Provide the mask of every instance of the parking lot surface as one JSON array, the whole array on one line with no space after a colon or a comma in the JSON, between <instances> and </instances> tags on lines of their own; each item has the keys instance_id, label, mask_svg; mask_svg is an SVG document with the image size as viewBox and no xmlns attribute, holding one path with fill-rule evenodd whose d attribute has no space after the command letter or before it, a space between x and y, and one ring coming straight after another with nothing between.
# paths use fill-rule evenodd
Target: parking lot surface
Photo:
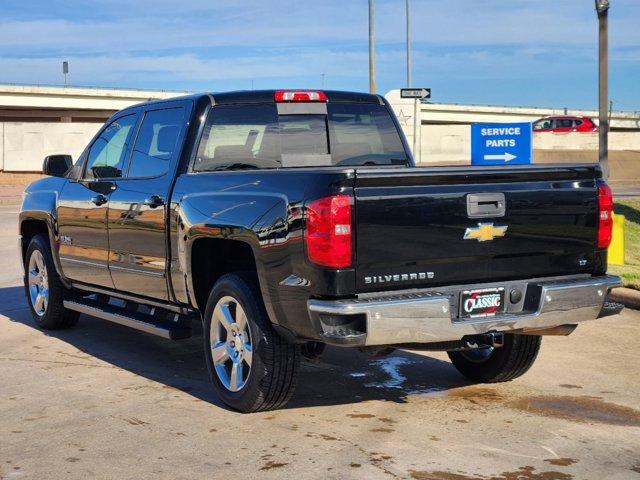
<instances>
[{"instance_id":1,"label":"parking lot surface","mask_svg":"<svg viewBox=\"0 0 640 480\"><path fill-rule=\"evenodd\" d=\"M402 351L374 360L354 350L328 349L319 363L303 363L296 393L286 410L244 415L226 409L209 388L199 334L186 341L172 342L83 315L76 329L46 333L37 329L29 316L23 294L17 248L17 207L0 205L0 479L99 479L290 478L302 479L337 478L548 480L585 479L640 479L640 364L637 347L640 330L640 311L626 311L623 315L583 324L570 337L545 337L538 361L526 375L510 383L494 385L471 385L455 371L445 354Z\"/></svg>"}]
</instances>

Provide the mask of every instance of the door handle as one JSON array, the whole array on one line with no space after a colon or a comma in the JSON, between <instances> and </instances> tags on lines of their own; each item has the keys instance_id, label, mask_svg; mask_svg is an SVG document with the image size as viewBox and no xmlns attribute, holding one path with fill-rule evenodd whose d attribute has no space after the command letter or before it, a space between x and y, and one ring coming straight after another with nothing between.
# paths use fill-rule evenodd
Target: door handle
<instances>
[{"instance_id":1,"label":"door handle","mask_svg":"<svg viewBox=\"0 0 640 480\"><path fill-rule=\"evenodd\" d=\"M150 207L151 208L156 208L164 205L165 203L163 199L160 196L156 195L152 195L144 201L145 205Z\"/></svg>"},{"instance_id":2,"label":"door handle","mask_svg":"<svg viewBox=\"0 0 640 480\"><path fill-rule=\"evenodd\" d=\"M108 198L104 195L103 194L99 194L92 198L91 197L91 202L98 206L100 206L108 202Z\"/></svg>"}]
</instances>

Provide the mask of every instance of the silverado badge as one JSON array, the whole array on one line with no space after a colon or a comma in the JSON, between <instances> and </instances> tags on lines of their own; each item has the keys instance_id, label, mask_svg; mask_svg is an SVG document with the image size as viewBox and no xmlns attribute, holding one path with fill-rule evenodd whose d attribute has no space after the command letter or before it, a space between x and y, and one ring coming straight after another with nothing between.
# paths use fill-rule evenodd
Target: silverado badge
<instances>
[{"instance_id":1,"label":"silverado badge","mask_svg":"<svg viewBox=\"0 0 640 480\"><path fill-rule=\"evenodd\" d=\"M479 241L479 242L490 241L497 237L501 237L505 236L508 226L494 226L493 223L479 223L477 227L471 228L467 228L463 237L465 240L470 239L475 239Z\"/></svg>"}]
</instances>

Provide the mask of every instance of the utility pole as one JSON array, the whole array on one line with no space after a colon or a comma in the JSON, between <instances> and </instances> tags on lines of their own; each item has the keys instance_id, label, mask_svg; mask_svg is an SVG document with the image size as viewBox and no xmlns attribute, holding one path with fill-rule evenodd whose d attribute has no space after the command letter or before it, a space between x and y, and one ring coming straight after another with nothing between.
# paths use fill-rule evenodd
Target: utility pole
<instances>
[{"instance_id":1,"label":"utility pole","mask_svg":"<svg viewBox=\"0 0 640 480\"><path fill-rule=\"evenodd\" d=\"M370 93L375 94L376 92L375 67L375 11L374 13L375 5L374 6L375 0L369 0L369 87Z\"/></svg>"},{"instance_id":2,"label":"utility pole","mask_svg":"<svg viewBox=\"0 0 640 480\"><path fill-rule=\"evenodd\" d=\"M325 87L325 73L321 73L321 84L323 90Z\"/></svg>"},{"instance_id":3,"label":"utility pole","mask_svg":"<svg viewBox=\"0 0 640 480\"><path fill-rule=\"evenodd\" d=\"M412 69L411 46L411 25L410 4L410 0L406 0L406 52L407 60L406 58L407 68L407 88L412 88Z\"/></svg>"},{"instance_id":4,"label":"utility pole","mask_svg":"<svg viewBox=\"0 0 640 480\"><path fill-rule=\"evenodd\" d=\"M608 154L608 133L609 129L608 106L608 20L609 0L594 0L599 22L599 162L605 179L609 177Z\"/></svg>"},{"instance_id":5,"label":"utility pole","mask_svg":"<svg viewBox=\"0 0 640 480\"><path fill-rule=\"evenodd\" d=\"M407 88L412 88L412 68L411 37L411 17L410 0L406 0L405 6L406 8L406 45L407 67ZM421 161L421 147L418 153L419 147L418 138L420 125L418 123L418 106L420 101L418 98L414 98L413 119L413 146L412 151L415 159L417 159L418 163Z\"/></svg>"}]
</instances>

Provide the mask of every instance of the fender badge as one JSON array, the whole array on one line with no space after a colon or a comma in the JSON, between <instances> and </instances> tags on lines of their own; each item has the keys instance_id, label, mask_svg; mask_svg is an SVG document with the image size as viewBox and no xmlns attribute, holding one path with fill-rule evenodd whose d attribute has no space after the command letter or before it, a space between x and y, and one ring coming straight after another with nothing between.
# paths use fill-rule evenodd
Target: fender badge
<instances>
[{"instance_id":1,"label":"fender badge","mask_svg":"<svg viewBox=\"0 0 640 480\"><path fill-rule=\"evenodd\" d=\"M463 240L470 240L475 239L479 241L479 242L490 241L497 237L504 237L509 226L494 226L493 223L479 223L477 227L471 228L467 228L464 234Z\"/></svg>"},{"instance_id":2,"label":"fender badge","mask_svg":"<svg viewBox=\"0 0 640 480\"><path fill-rule=\"evenodd\" d=\"M60 243L66 245L72 245L73 241L72 237L67 235L61 235L60 238Z\"/></svg>"}]
</instances>

